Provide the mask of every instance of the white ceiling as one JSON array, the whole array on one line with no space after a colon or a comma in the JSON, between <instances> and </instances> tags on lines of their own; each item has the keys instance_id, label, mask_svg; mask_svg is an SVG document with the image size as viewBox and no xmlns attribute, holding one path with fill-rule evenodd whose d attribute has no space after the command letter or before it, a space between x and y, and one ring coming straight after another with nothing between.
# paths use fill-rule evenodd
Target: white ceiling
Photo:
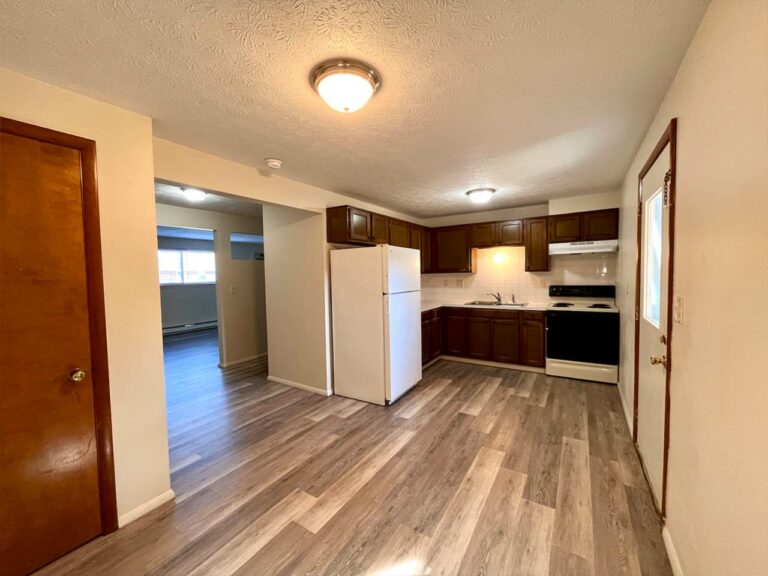
<instances>
[{"instance_id":1,"label":"white ceiling","mask_svg":"<svg viewBox=\"0 0 768 576\"><path fill-rule=\"evenodd\" d=\"M190 208L217 211L255 218L262 220L262 205L254 201L208 192L206 198L199 202L193 202L187 199L179 186L155 181L155 192L156 202Z\"/></svg>"},{"instance_id":2,"label":"white ceiling","mask_svg":"<svg viewBox=\"0 0 768 576\"><path fill-rule=\"evenodd\" d=\"M618 187L707 6L707 0L278 0L259 2L244 0L101 0L5 0L0 7L0 50L3 66L153 117L156 136L258 167L265 156L282 158L284 176L368 200L418 216L433 216L472 210L462 192L486 184L500 189L488 209L537 203L555 197ZM337 56L357 57L375 66L383 77L382 89L362 111L345 116L329 109L310 88L307 74L318 61Z\"/></svg>"}]
</instances>

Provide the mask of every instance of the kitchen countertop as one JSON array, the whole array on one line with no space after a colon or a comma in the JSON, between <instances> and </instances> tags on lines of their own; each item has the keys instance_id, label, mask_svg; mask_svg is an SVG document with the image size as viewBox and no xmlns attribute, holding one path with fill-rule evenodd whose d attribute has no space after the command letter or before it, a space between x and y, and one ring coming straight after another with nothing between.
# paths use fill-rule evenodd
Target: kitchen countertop
<instances>
[{"instance_id":1,"label":"kitchen countertop","mask_svg":"<svg viewBox=\"0 0 768 576\"><path fill-rule=\"evenodd\" d=\"M543 311L547 309L548 303L528 303L525 307L517 306L495 305L469 305L462 303L453 303L437 301L421 301L421 311L424 312L442 307L454 307L472 309L508 310L537 311Z\"/></svg>"}]
</instances>

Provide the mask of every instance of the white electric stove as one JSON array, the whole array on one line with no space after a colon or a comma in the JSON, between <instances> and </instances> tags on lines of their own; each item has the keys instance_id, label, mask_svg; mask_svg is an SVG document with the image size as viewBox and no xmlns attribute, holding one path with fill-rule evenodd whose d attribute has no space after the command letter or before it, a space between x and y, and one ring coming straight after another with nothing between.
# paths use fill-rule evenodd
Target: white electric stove
<instances>
[{"instance_id":1,"label":"white electric stove","mask_svg":"<svg viewBox=\"0 0 768 576\"><path fill-rule=\"evenodd\" d=\"M546 371L548 375L612 383L618 383L619 347L620 326L619 311L615 303L615 287L608 285L578 285L574 286L554 285L549 288L551 303L547 308Z\"/></svg>"}]
</instances>

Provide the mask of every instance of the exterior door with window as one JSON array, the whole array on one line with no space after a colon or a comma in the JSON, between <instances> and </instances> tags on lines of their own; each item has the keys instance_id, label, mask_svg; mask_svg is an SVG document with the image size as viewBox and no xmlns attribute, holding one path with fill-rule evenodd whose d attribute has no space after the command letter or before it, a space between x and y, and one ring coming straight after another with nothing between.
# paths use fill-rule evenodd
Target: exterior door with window
<instances>
[{"instance_id":1,"label":"exterior door with window","mask_svg":"<svg viewBox=\"0 0 768 576\"><path fill-rule=\"evenodd\" d=\"M668 305L669 243L669 213L667 200L670 169L668 145L642 180L641 191L642 227L641 234L641 274L640 278L638 412L637 442L657 506L660 511L663 489L666 416L667 309Z\"/></svg>"}]
</instances>

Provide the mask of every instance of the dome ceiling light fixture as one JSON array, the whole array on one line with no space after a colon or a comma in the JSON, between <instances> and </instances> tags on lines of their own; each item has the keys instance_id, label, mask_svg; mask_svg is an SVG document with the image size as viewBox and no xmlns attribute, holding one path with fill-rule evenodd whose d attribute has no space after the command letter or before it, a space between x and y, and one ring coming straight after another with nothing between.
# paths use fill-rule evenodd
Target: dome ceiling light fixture
<instances>
[{"instance_id":1,"label":"dome ceiling light fixture","mask_svg":"<svg viewBox=\"0 0 768 576\"><path fill-rule=\"evenodd\" d=\"M345 113L355 112L365 106L381 85L380 75L369 65L357 60L336 58L324 61L315 66L310 74L310 83L323 100L334 110Z\"/></svg>"},{"instance_id":2,"label":"dome ceiling light fixture","mask_svg":"<svg viewBox=\"0 0 768 576\"><path fill-rule=\"evenodd\" d=\"M185 198L189 201L195 203L203 201L207 196L206 192L198 189L192 188L184 188L180 188L180 189Z\"/></svg>"},{"instance_id":3,"label":"dome ceiling light fixture","mask_svg":"<svg viewBox=\"0 0 768 576\"><path fill-rule=\"evenodd\" d=\"M496 191L496 189L488 187L478 188L470 190L465 194L470 198L470 200L474 203L480 204L489 202Z\"/></svg>"}]
</instances>

